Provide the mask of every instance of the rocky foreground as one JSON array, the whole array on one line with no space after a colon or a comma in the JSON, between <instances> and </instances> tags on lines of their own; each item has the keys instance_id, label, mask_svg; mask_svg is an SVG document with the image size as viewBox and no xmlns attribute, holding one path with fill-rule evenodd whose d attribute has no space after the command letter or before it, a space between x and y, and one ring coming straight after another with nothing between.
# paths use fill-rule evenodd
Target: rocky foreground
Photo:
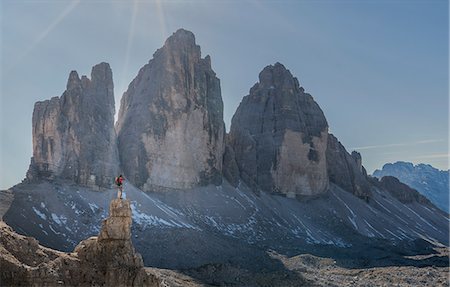
<instances>
[{"instance_id":1,"label":"rocky foreground","mask_svg":"<svg viewBox=\"0 0 450 287\"><path fill-rule=\"evenodd\" d=\"M80 242L73 252L69 253L60 252L41 246L35 238L18 235L2 221L0 226L1 230L0 245L1 254L0 261L1 265L0 286L51 286L55 285L78 286L160 286L161 280L149 272L144 267L142 257L135 251L131 241L131 209L129 200L114 199L110 205L110 216L104 220L99 236L90 238Z\"/></svg>"},{"instance_id":2,"label":"rocky foreground","mask_svg":"<svg viewBox=\"0 0 450 287\"><path fill-rule=\"evenodd\" d=\"M72 253L59 252L42 246L33 238L19 235L2 221L0 221L0 286L7 286L177 286L193 287L198 286L448 286L448 267L430 266L426 267L394 266L367 268L340 268L333 259L319 257L307 254L291 257L287 257L271 251L270 256L281 261L286 268L286 271L268 272L263 270L258 274L252 274L232 266L211 264L199 268L181 271L143 267L140 257L129 244L129 239L113 238L129 234L116 232L126 226L127 217L112 216L106 220L99 237L93 237L81 242ZM117 205L124 211L129 206L129 202L116 200L110 206ZM439 249L440 256L448 256L448 249ZM126 223L118 228L118 223Z\"/></svg>"},{"instance_id":3,"label":"rocky foreground","mask_svg":"<svg viewBox=\"0 0 450 287\"><path fill-rule=\"evenodd\" d=\"M7 286L210 286L448 286L448 267L440 267L448 255L448 248L435 249L439 253L432 256L415 256L407 258L424 263L422 268L419 263L415 266L395 266L395 265L366 268L358 268L353 266L346 268L332 259L305 254L289 257L270 250L267 252L270 257L280 262L285 268L277 270L261 270L253 272L225 264L207 264L197 268L181 270L172 270L144 267L141 255L135 251L131 239L132 210L129 200L113 199L110 204L109 217L103 221L102 227L98 236L89 238L79 243L72 253L61 252L41 246L36 239L18 234L4 222L0 220L0 286Z\"/></svg>"}]
</instances>

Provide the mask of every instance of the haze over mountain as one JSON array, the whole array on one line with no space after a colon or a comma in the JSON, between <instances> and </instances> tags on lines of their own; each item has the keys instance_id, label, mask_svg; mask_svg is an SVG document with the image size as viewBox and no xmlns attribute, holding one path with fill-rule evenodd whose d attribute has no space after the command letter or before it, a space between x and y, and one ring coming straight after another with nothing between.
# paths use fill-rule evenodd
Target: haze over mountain
<instances>
[{"instance_id":1,"label":"haze over mountain","mask_svg":"<svg viewBox=\"0 0 450 287\"><path fill-rule=\"evenodd\" d=\"M232 117L242 98L257 80L258 74L267 64L283 63L316 100L325 114L330 128L349 151L355 149L363 155L365 168L371 173L385 163L400 160L428 163L440 169L447 169L448 63L448 1L426 1L431 5L423 5L423 1L409 1L406 10L403 1L350 1L344 5L339 1L220 1L137 1L76 1L2 1L2 53L0 133L0 173L2 177L0 189L7 189L21 180L28 167L32 149L31 121L34 102L60 96L65 87L69 71L74 70L89 77L93 64L107 61L114 71L114 91L117 119L121 96L139 70L172 33L181 26L194 31L205 55L210 54L213 58L213 69L221 80L221 89L224 105L224 121L229 132ZM405 109L405 102L409 103L410 109Z\"/></svg>"},{"instance_id":2,"label":"haze over mountain","mask_svg":"<svg viewBox=\"0 0 450 287\"><path fill-rule=\"evenodd\" d=\"M449 171L439 170L427 164L419 164L415 165L408 162L397 162L393 163L388 163L383 166L381 170L375 170L373 176L380 178L387 176L394 176L404 183L415 189L430 200L434 204L438 207L447 212L449 212Z\"/></svg>"},{"instance_id":3,"label":"haze over mountain","mask_svg":"<svg viewBox=\"0 0 450 287\"><path fill-rule=\"evenodd\" d=\"M334 135L328 133L328 123L319 105L281 62L266 66L259 74L259 80L243 99L233 119L229 135L224 132L222 99L219 79L211 68L212 58L203 57L192 32L179 28L140 70L123 95L117 126L113 128L111 117L115 107L110 105L112 74L108 64L104 63L94 66L90 80L73 72L69 76L67 89L61 97L35 104L33 123L33 156L27 178L11 189L14 199L2 219L17 232L38 239L42 245L64 251L72 251L82 240L100 233L99 240L105 236L100 223L107 215L108 205L115 196L112 177L121 171L126 177L125 191L132 217L131 240L146 265L160 268L181 269L207 284L256 285L289 285L302 280L301 272L290 272L279 256L293 257L304 253L333 258L340 267L368 267L402 265L421 266L432 263L437 266L448 267L448 257L435 255L433 248L449 246L449 216L409 187L396 180L381 181L367 175L359 152L349 153ZM429 254L428 261L416 261L406 256ZM123 219L128 241L129 215L127 207ZM230 269L247 275L242 278L230 275ZM99 249L92 238L92 255Z\"/></svg>"}]
</instances>

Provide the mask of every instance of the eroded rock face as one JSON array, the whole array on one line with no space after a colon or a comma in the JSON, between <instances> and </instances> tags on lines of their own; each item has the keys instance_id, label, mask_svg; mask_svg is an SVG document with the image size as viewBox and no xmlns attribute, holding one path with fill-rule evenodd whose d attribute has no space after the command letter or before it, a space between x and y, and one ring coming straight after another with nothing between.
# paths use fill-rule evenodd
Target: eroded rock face
<instances>
[{"instance_id":1,"label":"eroded rock face","mask_svg":"<svg viewBox=\"0 0 450 287\"><path fill-rule=\"evenodd\" d=\"M140 70L137 76L131 83L122 98L118 122L116 126L122 168L128 180L144 190L159 190L169 188L186 188L209 183L221 184L222 160L224 140L223 106L219 80L212 69L209 56L201 58L200 47L196 45L194 36L191 32L181 29L166 40L165 45L155 52L151 61Z\"/></svg>"},{"instance_id":2,"label":"eroded rock face","mask_svg":"<svg viewBox=\"0 0 450 287\"><path fill-rule=\"evenodd\" d=\"M96 273L86 275L92 276L92 280L106 286L156 286L151 278L147 276L141 255L135 252L131 239L131 227L132 217L130 205L130 201L123 199L113 199L110 204L110 216L103 221L102 227L98 237L92 237L79 243L75 250L82 266L95 266ZM97 273L104 274L104 277L98 276Z\"/></svg>"},{"instance_id":3,"label":"eroded rock face","mask_svg":"<svg viewBox=\"0 0 450 287\"><path fill-rule=\"evenodd\" d=\"M104 220L99 237L92 237L79 243L73 253L64 253L40 246L35 238L18 235L2 221L0 221L0 281L2 286L133 286L141 286L156 287L161 286L161 280L145 270L142 258L139 253L136 253L131 241L131 209L129 200L114 199L110 205L110 216Z\"/></svg>"},{"instance_id":4,"label":"eroded rock face","mask_svg":"<svg viewBox=\"0 0 450 287\"><path fill-rule=\"evenodd\" d=\"M334 135L329 134L328 139L328 144L326 154L328 174L331 181L343 189L363 199L368 200L371 196L371 185L367 177L367 173L362 165L362 160L361 155L354 150L350 155Z\"/></svg>"},{"instance_id":5,"label":"eroded rock face","mask_svg":"<svg viewBox=\"0 0 450 287\"><path fill-rule=\"evenodd\" d=\"M229 136L230 144L233 149L241 178L254 189L285 194L289 196L302 195L315 195L323 193L327 190L328 182L325 154L327 145L328 125L322 111L311 95L305 93L303 88L299 86L298 80L279 62L274 65L268 66L259 74L259 82L252 87L248 96L244 97L233 117Z\"/></svg>"},{"instance_id":6,"label":"eroded rock face","mask_svg":"<svg viewBox=\"0 0 450 287\"><path fill-rule=\"evenodd\" d=\"M130 202L127 200L114 199L110 204L110 216L106 219L103 222L102 228L98 238L99 241L106 240L131 240L131 229L132 217L131 213Z\"/></svg>"},{"instance_id":7,"label":"eroded rock face","mask_svg":"<svg viewBox=\"0 0 450 287\"><path fill-rule=\"evenodd\" d=\"M114 130L114 116L115 110L113 88L112 71L107 63L102 63L92 67L91 80L84 76L80 78L75 70L70 73L66 90L61 97L55 97L49 100L36 103L33 112L33 156L27 176L28 181L42 178L60 178L72 180L76 183L89 186L110 186L113 176L118 172L118 156L115 131Z\"/></svg>"}]
</instances>

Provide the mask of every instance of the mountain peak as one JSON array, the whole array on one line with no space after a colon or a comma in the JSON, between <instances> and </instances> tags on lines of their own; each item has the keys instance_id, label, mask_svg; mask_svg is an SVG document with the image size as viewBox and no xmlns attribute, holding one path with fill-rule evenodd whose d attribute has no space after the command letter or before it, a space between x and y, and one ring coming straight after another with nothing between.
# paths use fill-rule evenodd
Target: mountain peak
<instances>
[{"instance_id":1,"label":"mountain peak","mask_svg":"<svg viewBox=\"0 0 450 287\"><path fill-rule=\"evenodd\" d=\"M325 161L325 151L327 147L327 137L328 125L321 109L309 94L304 93L297 80L285 66L278 62L273 65L266 66L259 74L259 82L252 87L248 96L244 97L233 117L230 132L230 144L235 153L236 162L243 180L254 189L284 194L291 197L298 195L317 195L325 192L328 187L328 180Z\"/></svg>"},{"instance_id":2,"label":"mountain peak","mask_svg":"<svg viewBox=\"0 0 450 287\"><path fill-rule=\"evenodd\" d=\"M66 87L67 90L71 90L71 89L79 87L81 83L81 81L77 72L78 71L72 70L69 75Z\"/></svg>"},{"instance_id":3,"label":"mountain peak","mask_svg":"<svg viewBox=\"0 0 450 287\"><path fill-rule=\"evenodd\" d=\"M98 81L104 81L113 83L112 82L112 71L109 64L105 62L102 62L92 67L91 75L91 79L94 83Z\"/></svg>"},{"instance_id":4,"label":"mountain peak","mask_svg":"<svg viewBox=\"0 0 450 287\"><path fill-rule=\"evenodd\" d=\"M267 88L281 88L284 86L295 87L299 87L298 81L284 65L278 62L273 65L268 65L260 72L259 77L259 84Z\"/></svg>"},{"instance_id":5,"label":"mountain peak","mask_svg":"<svg viewBox=\"0 0 450 287\"><path fill-rule=\"evenodd\" d=\"M179 29L170 36L165 42L165 46L172 47L194 47L196 46L195 42L195 38L194 34L190 31L180 28L182 29Z\"/></svg>"}]
</instances>

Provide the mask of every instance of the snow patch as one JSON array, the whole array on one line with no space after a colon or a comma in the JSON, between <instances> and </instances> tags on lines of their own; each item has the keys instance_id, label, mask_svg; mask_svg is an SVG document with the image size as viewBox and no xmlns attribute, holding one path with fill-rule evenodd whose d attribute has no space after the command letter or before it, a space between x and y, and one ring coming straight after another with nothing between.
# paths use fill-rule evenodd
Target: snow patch
<instances>
[{"instance_id":1,"label":"snow patch","mask_svg":"<svg viewBox=\"0 0 450 287\"><path fill-rule=\"evenodd\" d=\"M49 227L53 233L58 234L62 234L58 232L51 226L53 225L49 225Z\"/></svg>"},{"instance_id":2,"label":"snow patch","mask_svg":"<svg viewBox=\"0 0 450 287\"><path fill-rule=\"evenodd\" d=\"M388 229L385 229L386 231L395 237L400 240L402 240L402 237L399 236L394 233Z\"/></svg>"},{"instance_id":3,"label":"snow patch","mask_svg":"<svg viewBox=\"0 0 450 287\"><path fill-rule=\"evenodd\" d=\"M46 215L41 212L34 207L32 207L33 210L41 219L46 220L47 220L47 219Z\"/></svg>"},{"instance_id":4,"label":"snow patch","mask_svg":"<svg viewBox=\"0 0 450 287\"><path fill-rule=\"evenodd\" d=\"M334 194L339 201L345 205L345 206L350 212L353 218L357 217L356 216L355 214L349 206L336 194L334 192Z\"/></svg>"},{"instance_id":5,"label":"snow patch","mask_svg":"<svg viewBox=\"0 0 450 287\"><path fill-rule=\"evenodd\" d=\"M431 227L435 230L439 232L443 232L439 230L436 227L431 224L421 216L414 211L409 207L406 205L405 205L407 209L408 209L418 217L425 223Z\"/></svg>"},{"instance_id":6,"label":"snow patch","mask_svg":"<svg viewBox=\"0 0 450 287\"><path fill-rule=\"evenodd\" d=\"M90 208L93 213L95 213L99 208L96 204L92 203L88 203Z\"/></svg>"},{"instance_id":7,"label":"snow patch","mask_svg":"<svg viewBox=\"0 0 450 287\"><path fill-rule=\"evenodd\" d=\"M42 224L39 224L39 226L41 229L41 231L47 235L49 234L44 230L44 229Z\"/></svg>"},{"instance_id":8,"label":"snow patch","mask_svg":"<svg viewBox=\"0 0 450 287\"><path fill-rule=\"evenodd\" d=\"M358 231L358 227L354 218L352 218L349 216L346 217L350 220L350 221L354 227L356 231L357 229Z\"/></svg>"},{"instance_id":9,"label":"snow patch","mask_svg":"<svg viewBox=\"0 0 450 287\"><path fill-rule=\"evenodd\" d=\"M135 203L131 203L132 214L133 220L138 224L144 226L144 227L149 226L167 227L174 228L183 228L199 229L189 224L181 221L177 221L172 219L166 220L159 217L153 215L149 215L138 210Z\"/></svg>"},{"instance_id":10,"label":"snow patch","mask_svg":"<svg viewBox=\"0 0 450 287\"><path fill-rule=\"evenodd\" d=\"M345 206L350 213L352 217L348 216L347 217L350 221L356 230L358 230L358 227L355 220L356 216L356 215L352 210L338 195L334 193L335 197Z\"/></svg>"},{"instance_id":11,"label":"snow patch","mask_svg":"<svg viewBox=\"0 0 450 287\"><path fill-rule=\"evenodd\" d=\"M51 213L52 220L58 224L58 225L62 226L62 225L67 223L67 218L63 215L59 216L54 213Z\"/></svg>"},{"instance_id":12,"label":"snow patch","mask_svg":"<svg viewBox=\"0 0 450 287\"><path fill-rule=\"evenodd\" d=\"M378 236L379 234L381 238L385 238L384 235L377 230L368 222L364 219L364 221L368 227L378 234ZM375 236L371 236L369 237L373 237L376 236L372 233L370 233L374 235Z\"/></svg>"}]
</instances>

